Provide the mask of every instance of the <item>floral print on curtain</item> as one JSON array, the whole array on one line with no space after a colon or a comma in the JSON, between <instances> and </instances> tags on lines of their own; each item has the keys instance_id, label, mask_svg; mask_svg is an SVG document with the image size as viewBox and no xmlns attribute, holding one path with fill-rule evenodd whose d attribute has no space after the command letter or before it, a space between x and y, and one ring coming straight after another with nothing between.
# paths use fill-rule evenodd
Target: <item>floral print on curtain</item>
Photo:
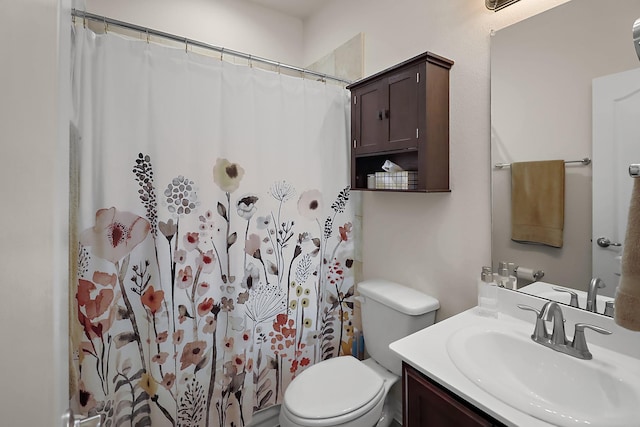
<instances>
[{"instance_id":1,"label":"floral print on curtain","mask_svg":"<svg viewBox=\"0 0 640 427\"><path fill-rule=\"evenodd\" d=\"M336 194L323 194L315 189L299 189L285 180L265 184L266 188L243 188L243 178L247 172L240 164L221 158L211 162L210 182L194 182L186 176L177 176L169 182L155 182L152 158L142 153L132 161L132 187L121 191L137 191L140 204L133 206L107 206L96 211L94 226L80 231L77 313L84 335L77 355L79 384L78 403L85 414L103 414L106 426L240 426L248 424L252 413L281 402L285 388L297 375L318 361L350 353L353 331L353 243L351 218L346 210L350 195L348 186ZM216 193L217 204L209 206L201 203L198 196L204 192Z\"/></svg>"}]
</instances>

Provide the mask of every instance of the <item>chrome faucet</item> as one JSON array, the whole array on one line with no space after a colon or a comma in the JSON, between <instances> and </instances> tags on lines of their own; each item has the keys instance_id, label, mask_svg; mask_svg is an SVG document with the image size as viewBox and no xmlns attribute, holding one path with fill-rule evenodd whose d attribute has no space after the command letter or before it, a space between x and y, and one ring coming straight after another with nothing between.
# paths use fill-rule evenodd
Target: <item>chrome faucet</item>
<instances>
[{"instance_id":1,"label":"chrome faucet","mask_svg":"<svg viewBox=\"0 0 640 427\"><path fill-rule=\"evenodd\" d=\"M521 309L535 312L537 316L534 332L531 336L532 340L542 345L557 351L580 359L589 360L593 357L588 348L584 332L585 329L590 329L603 334L609 335L612 332L594 325L579 323L575 325L575 331L573 341L570 342L565 335L564 318L562 310L559 304L553 301L549 301L544 304L541 310L525 305L517 305ZM550 335L548 331L544 320L553 322L553 329Z\"/></svg>"},{"instance_id":2,"label":"chrome faucet","mask_svg":"<svg viewBox=\"0 0 640 427\"><path fill-rule=\"evenodd\" d=\"M599 278L595 277L590 282L587 295L586 308L587 311L596 312L597 314L597 293L599 288L603 288L606 286L603 280Z\"/></svg>"},{"instance_id":3,"label":"chrome faucet","mask_svg":"<svg viewBox=\"0 0 640 427\"><path fill-rule=\"evenodd\" d=\"M567 341L564 324L564 318L563 313L559 304L551 301L544 305L540 315L543 316L546 309L546 320L554 322L551 337L551 344L554 346L566 345Z\"/></svg>"}]
</instances>

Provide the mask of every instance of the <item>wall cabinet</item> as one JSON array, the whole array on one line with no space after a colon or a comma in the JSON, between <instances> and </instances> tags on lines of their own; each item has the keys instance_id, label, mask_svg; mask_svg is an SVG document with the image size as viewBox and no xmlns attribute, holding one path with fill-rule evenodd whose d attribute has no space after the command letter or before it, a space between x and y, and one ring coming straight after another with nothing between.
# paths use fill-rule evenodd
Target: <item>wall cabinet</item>
<instances>
[{"instance_id":1,"label":"wall cabinet","mask_svg":"<svg viewBox=\"0 0 640 427\"><path fill-rule=\"evenodd\" d=\"M385 159L400 165L404 170L417 172L417 182L413 191L450 191L449 182L449 71L454 61L426 52L388 69L347 86L351 93L351 180L353 189L367 189L367 176L381 171Z\"/></svg>"},{"instance_id":2,"label":"wall cabinet","mask_svg":"<svg viewBox=\"0 0 640 427\"><path fill-rule=\"evenodd\" d=\"M407 364L403 362L403 427L449 427L453 426L460 427L506 427L506 426L440 386Z\"/></svg>"}]
</instances>

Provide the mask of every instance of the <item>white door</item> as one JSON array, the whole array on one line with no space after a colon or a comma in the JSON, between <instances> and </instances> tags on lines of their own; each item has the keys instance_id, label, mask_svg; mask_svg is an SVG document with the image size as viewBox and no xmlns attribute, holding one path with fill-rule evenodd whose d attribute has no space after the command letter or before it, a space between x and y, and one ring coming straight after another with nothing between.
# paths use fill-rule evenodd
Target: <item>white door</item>
<instances>
[{"instance_id":1,"label":"white door","mask_svg":"<svg viewBox=\"0 0 640 427\"><path fill-rule=\"evenodd\" d=\"M633 181L628 172L629 164L640 163L640 68L594 79L592 88L593 122L593 189L592 212L593 216L592 237L593 277L601 277L607 286L599 292L604 295L613 296L619 280L620 272L620 259L623 249L622 245L624 241L630 197Z\"/></svg>"}]
</instances>

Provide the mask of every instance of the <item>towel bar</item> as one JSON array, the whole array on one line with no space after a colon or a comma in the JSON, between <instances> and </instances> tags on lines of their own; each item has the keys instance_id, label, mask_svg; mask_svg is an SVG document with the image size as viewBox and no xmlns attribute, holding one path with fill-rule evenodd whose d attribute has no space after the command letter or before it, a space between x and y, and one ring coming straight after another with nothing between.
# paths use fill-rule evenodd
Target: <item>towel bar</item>
<instances>
[{"instance_id":1,"label":"towel bar","mask_svg":"<svg viewBox=\"0 0 640 427\"><path fill-rule=\"evenodd\" d=\"M583 165L588 165L591 163L591 159L587 157L584 158L580 160L577 160L565 161L565 164L576 163L580 163ZM511 163L496 163L494 166L495 168L500 169L507 168L511 166ZM638 166L640 169L640 165L635 165Z\"/></svg>"}]
</instances>

